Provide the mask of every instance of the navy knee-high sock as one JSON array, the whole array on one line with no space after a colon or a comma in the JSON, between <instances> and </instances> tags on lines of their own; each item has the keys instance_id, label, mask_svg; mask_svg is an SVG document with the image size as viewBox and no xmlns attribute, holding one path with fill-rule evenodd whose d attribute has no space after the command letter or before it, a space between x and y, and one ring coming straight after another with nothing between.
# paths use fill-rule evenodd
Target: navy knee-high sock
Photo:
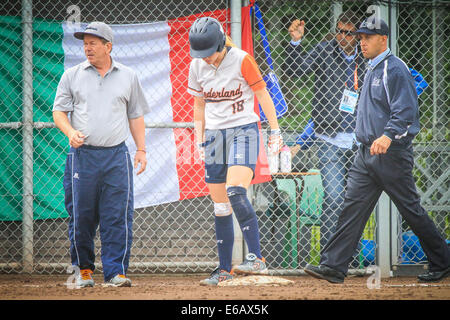
<instances>
[{"instance_id":1,"label":"navy knee-high sock","mask_svg":"<svg viewBox=\"0 0 450 320\"><path fill-rule=\"evenodd\" d=\"M224 216L215 216L215 220L216 238L218 250L219 260L219 270L225 270L230 273L232 266L232 255L234 239L233 219L231 214Z\"/></svg>"},{"instance_id":2,"label":"navy knee-high sock","mask_svg":"<svg viewBox=\"0 0 450 320\"><path fill-rule=\"evenodd\" d=\"M260 243L259 230L257 218L256 214L247 196L247 191L245 188L237 186L227 187L227 194L234 212L241 228L243 235L248 247L249 252L255 254L258 258L262 258L260 247Z\"/></svg>"}]
</instances>

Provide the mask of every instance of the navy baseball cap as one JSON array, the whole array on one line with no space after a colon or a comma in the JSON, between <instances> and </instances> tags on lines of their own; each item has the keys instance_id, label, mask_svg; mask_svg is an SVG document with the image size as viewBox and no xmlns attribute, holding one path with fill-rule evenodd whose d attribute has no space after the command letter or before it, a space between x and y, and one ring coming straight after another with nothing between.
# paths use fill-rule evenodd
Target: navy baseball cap
<instances>
[{"instance_id":1,"label":"navy baseball cap","mask_svg":"<svg viewBox=\"0 0 450 320\"><path fill-rule=\"evenodd\" d=\"M356 32L357 33L387 35L386 36L389 34L389 28L385 21L379 18L374 17L370 17L368 18L362 22L359 28Z\"/></svg>"},{"instance_id":2,"label":"navy baseball cap","mask_svg":"<svg viewBox=\"0 0 450 320\"><path fill-rule=\"evenodd\" d=\"M113 41L113 32L111 28L106 24L102 22L93 22L89 24L88 24L84 31L85 32L75 32L74 34L75 38L82 40L83 40L85 34L92 35L93 35L106 40L107 41L112 43Z\"/></svg>"}]
</instances>

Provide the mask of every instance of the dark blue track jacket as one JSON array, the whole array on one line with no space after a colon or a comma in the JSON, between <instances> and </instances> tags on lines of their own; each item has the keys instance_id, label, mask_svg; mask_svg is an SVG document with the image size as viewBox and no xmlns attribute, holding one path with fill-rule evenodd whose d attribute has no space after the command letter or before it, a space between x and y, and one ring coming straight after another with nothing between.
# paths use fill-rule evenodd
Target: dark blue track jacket
<instances>
[{"instance_id":1,"label":"dark blue track jacket","mask_svg":"<svg viewBox=\"0 0 450 320\"><path fill-rule=\"evenodd\" d=\"M419 122L418 99L414 81L409 69L404 62L393 54L389 54L377 64L367 69L359 99L357 110L356 133L357 140L365 145L369 146L378 138L384 134L392 139L391 149L392 148L409 146L415 135L419 132L420 126Z\"/></svg>"}]
</instances>

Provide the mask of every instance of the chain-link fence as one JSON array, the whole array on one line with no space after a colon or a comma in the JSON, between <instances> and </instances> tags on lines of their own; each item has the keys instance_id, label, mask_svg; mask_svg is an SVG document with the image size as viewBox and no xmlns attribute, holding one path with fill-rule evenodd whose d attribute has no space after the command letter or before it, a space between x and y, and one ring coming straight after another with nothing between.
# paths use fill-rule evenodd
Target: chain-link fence
<instances>
[{"instance_id":1,"label":"chain-link fence","mask_svg":"<svg viewBox=\"0 0 450 320\"><path fill-rule=\"evenodd\" d=\"M9 1L0 5L0 67L1 71L0 106L0 213L0 269L4 272L65 272L69 263L68 217L64 207L63 176L68 144L66 138L52 123L52 107L58 81L65 69L82 61L84 57L82 46L72 36L73 31L94 20L104 21L112 25L116 35L112 56L137 71L153 111L146 118L149 168L145 177L135 176L136 204L133 225L133 244L130 261L130 272L210 272L218 262L215 238L213 204L208 196L202 169L193 149L192 99L186 92L187 72L190 61L187 31L197 16L212 15L220 20L228 32L237 18L233 16L233 6L241 1L86 1L70 4L65 1ZM336 133L350 133L355 119L331 112L319 113L317 106L338 108L344 86L362 85L366 63L362 58L351 35L344 34L349 23L338 24L340 13L351 10L359 21L370 14L370 1L261 1L260 6L274 65L289 110L279 120L285 141L294 154L292 161L293 171L319 174L288 179L277 179L251 186L249 195L259 218L262 252L274 272L296 272L308 262L318 263L320 250L331 233L342 205L347 173L355 152L352 140L345 134L341 140L331 139ZM422 128L415 141L416 162L415 175L422 202L446 238L450 239L449 218L449 171L448 84L449 10L439 2L429 2L411 6L406 2L380 6L382 15L391 25L390 47L410 67L421 73L429 85L419 97ZM350 267L361 270L376 263L379 207L377 206L367 225ZM395 218L398 239L393 246L393 264L425 262L418 246L410 244L414 237L401 220ZM254 54L263 74L270 72L258 27L258 20L252 12L252 23ZM321 74L311 68L317 47L338 50L338 60L322 61L331 66ZM300 42L292 44L288 28L296 18L305 22L305 33ZM315 139L305 139L304 129L313 117L322 121L315 121ZM237 233L234 256L241 260L245 253L241 237ZM97 262L100 266L100 238L96 237ZM302 66L296 54L304 56L306 60Z\"/></svg>"},{"instance_id":2,"label":"chain-link fence","mask_svg":"<svg viewBox=\"0 0 450 320\"><path fill-rule=\"evenodd\" d=\"M288 144L299 143L303 146L292 159L295 170L303 171L313 168L320 169L324 191L320 226L310 226L308 231L321 239L314 242L323 245L335 225L336 217L342 207L346 176L355 151L342 149L346 142L328 138L334 134L349 131L343 126L348 120L329 110L336 110L341 100L343 88L355 86L355 74L362 81L365 71L365 63L358 62L358 55L354 58L358 67L338 55L347 49L346 56L352 55L355 49L351 42L353 38L337 31L351 29L351 25L339 21L352 22L351 16L341 14L349 11L355 14L357 21L374 14L379 14L390 26L389 48L411 68L421 73L428 86L419 96L421 131L414 141L415 153L415 163L414 174L423 205L437 225L446 240L450 238L449 214L449 171L448 80L448 33L450 14L449 5L438 1L424 1L420 3L408 1L387 1L381 2L359 1L259 1L272 50L276 73L280 77L282 89L289 108L287 115L280 119ZM391 228L395 229L391 251L390 263L396 265L425 263L426 259L417 238L397 213L395 208L383 219L393 219L382 232L389 233ZM375 263L375 258L381 255L373 249L378 248L377 235L381 235L377 223L380 213L377 206L366 228L361 240L359 252L351 263L352 267L365 266ZM257 59L263 70L268 71L264 50L256 27L256 38L255 42ZM299 42L298 34L290 35L288 30L295 19L304 21L304 34ZM312 135L307 129L311 118L315 118L316 136L313 144L309 147L307 139ZM327 50L340 52L335 54L323 55ZM355 73L343 70L349 66L354 69ZM314 261L311 250L308 257ZM426 84L418 82L418 87Z\"/></svg>"},{"instance_id":3,"label":"chain-link fence","mask_svg":"<svg viewBox=\"0 0 450 320\"><path fill-rule=\"evenodd\" d=\"M422 203L446 239L450 239L450 215L449 200L450 180L449 157L450 153L449 142L449 105L448 101L449 85L449 51L450 39L448 35L450 18L449 6L443 7L434 1L434 7L402 6L398 7L398 32L397 51L399 56L410 66L421 72L424 77L429 83L429 87L420 96L421 131L415 140L415 167L414 171L419 193L421 195ZM399 263L410 264L425 263L426 259L415 235L409 230L407 225L399 218L399 244L398 259Z\"/></svg>"}]
</instances>

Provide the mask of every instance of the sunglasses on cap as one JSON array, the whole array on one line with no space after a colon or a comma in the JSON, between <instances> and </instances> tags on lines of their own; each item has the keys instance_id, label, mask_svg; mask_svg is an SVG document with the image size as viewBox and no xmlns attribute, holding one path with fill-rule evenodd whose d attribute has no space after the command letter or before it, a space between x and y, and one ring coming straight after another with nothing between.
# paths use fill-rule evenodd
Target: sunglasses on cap
<instances>
[{"instance_id":1,"label":"sunglasses on cap","mask_svg":"<svg viewBox=\"0 0 450 320\"><path fill-rule=\"evenodd\" d=\"M356 32L348 30L347 30L336 28L336 33L339 33L344 35L345 36L355 36L356 34Z\"/></svg>"}]
</instances>

